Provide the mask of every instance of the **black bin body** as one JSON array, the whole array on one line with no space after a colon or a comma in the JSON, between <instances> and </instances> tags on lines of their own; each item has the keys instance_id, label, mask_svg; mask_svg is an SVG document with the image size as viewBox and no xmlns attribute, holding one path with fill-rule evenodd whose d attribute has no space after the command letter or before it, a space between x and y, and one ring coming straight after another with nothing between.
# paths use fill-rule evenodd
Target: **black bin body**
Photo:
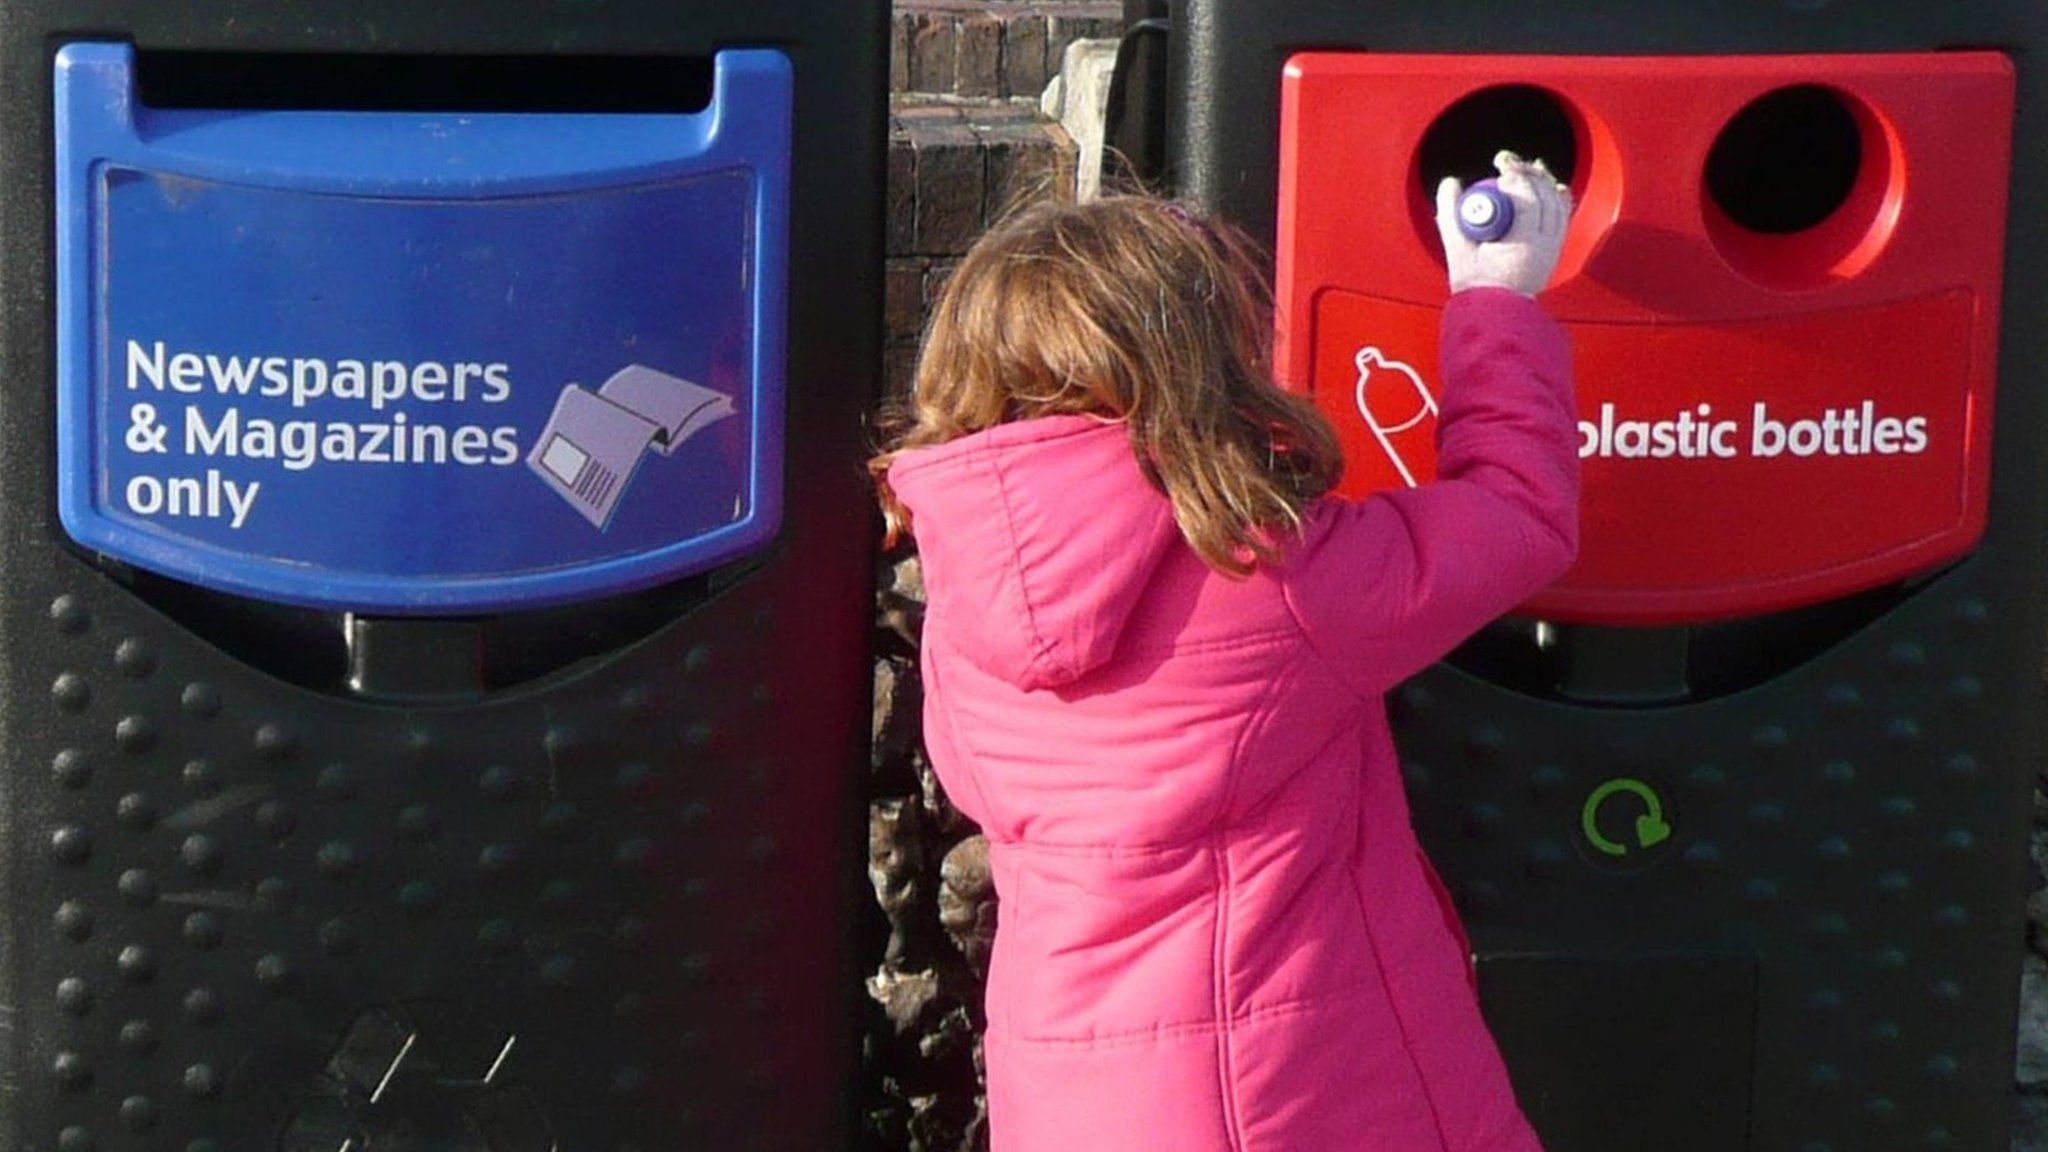
<instances>
[{"instance_id":1,"label":"black bin body","mask_svg":"<svg viewBox=\"0 0 2048 1152\"><path fill-rule=\"evenodd\" d=\"M836 1148L851 1140L859 768L865 760L872 527L861 427L877 381L885 5L853 3L54 3L0 3L5 235L0 274L5 549L0 622L0 1150L451 1150ZM318 537L336 580L291 549ZM277 532L238 557L235 533Z\"/></svg>"},{"instance_id":2,"label":"black bin body","mask_svg":"<svg viewBox=\"0 0 2048 1152\"><path fill-rule=\"evenodd\" d=\"M1578 601L1496 625L1388 698L1418 828L1458 899L1474 942L1483 1004L1530 1117L1553 1152L1635 1149L1796 1152L2007 1148L2032 786L2041 758L2042 579L2043 339L2031 317L2048 279L2048 241L2024 194L2048 176L2038 55L2048 28L2029 5L1647 4L1187 3L1175 4L1165 110L1174 187L1279 244L1282 280L1300 259L1300 236L1282 224L1282 83L1296 53L1444 55L1481 74L1486 59L1635 57L1648 82L1660 60L1990 51L2010 56L2018 79L2009 222L1987 209L1982 226L2003 237L2004 320L1996 334L1997 399L1975 418L1992 423L1986 527L1966 549L1865 586L1768 610L1655 611L1604 621ZM1579 180L1613 154L1614 123L1527 124L1515 108L1525 93L1467 121L1462 158L1424 157L1401 177L1414 187L1382 197L1360 177L1358 215L1398 218L1381 232L1429 234L1424 180L1449 172L1477 179L1495 147L1547 153L1576 137ZM1613 243L1661 242L1667 276L1597 286L1619 299L1736 274L1763 281L1785 268L1687 262L1717 259L1702 234L1612 237ZM1419 141L1394 116L1359 119L1343 173L1365 174L1376 148L1419 155ZM1742 320L1801 314L1834 279L1767 284L1778 296ZM1705 181L1706 160L1672 156L1668 168L1622 174L1637 207L1659 180ZM1582 362L1580 388L1626 391ZM1758 233L1794 234L1812 221L1763 222ZM1582 247L1565 255L1574 273L1600 261ZM1698 101L1678 95L1668 117L1700 115ZM1596 188L1599 211L1629 212ZM1589 532L1615 528L1589 507Z\"/></svg>"}]
</instances>

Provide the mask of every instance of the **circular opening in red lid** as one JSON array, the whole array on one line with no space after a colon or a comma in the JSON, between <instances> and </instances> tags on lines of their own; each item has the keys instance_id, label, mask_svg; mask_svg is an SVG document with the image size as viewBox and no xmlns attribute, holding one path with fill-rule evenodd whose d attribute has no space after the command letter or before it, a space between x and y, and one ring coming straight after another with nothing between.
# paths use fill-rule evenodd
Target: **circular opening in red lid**
<instances>
[{"instance_id":1,"label":"circular opening in red lid","mask_svg":"<svg viewBox=\"0 0 2048 1152\"><path fill-rule=\"evenodd\" d=\"M1845 91L1820 85L1797 85L1770 91L1747 104L1724 125L1709 151L1702 177L1702 208L1708 233L1720 254L1735 271L1766 287L1795 291L1826 287L1860 273L1881 251L1897 213L1900 193L1890 131L1876 111Z\"/></svg>"},{"instance_id":2,"label":"circular opening in red lid","mask_svg":"<svg viewBox=\"0 0 2048 1152\"><path fill-rule=\"evenodd\" d=\"M1541 159L1560 182L1571 183L1578 167L1579 153L1578 135L1570 115L1555 95L1531 85L1508 85L1483 89L1458 100L1437 117L1422 137L1416 160L1424 198L1434 201L1436 186L1446 176L1454 176L1467 185L1496 175L1492 158L1504 148L1530 160Z\"/></svg>"},{"instance_id":3,"label":"circular opening in red lid","mask_svg":"<svg viewBox=\"0 0 2048 1152\"><path fill-rule=\"evenodd\" d=\"M1576 201L1575 222L1552 284L1569 281L1596 247L1619 204L1618 166L1611 132L1566 93L1530 84L1504 84L1468 92L1445 107L1420 136L1410 161L1409 210L1418 242L1439 266L1444 259L1435 221L1435 189L1445 176L1455 177L1467 186L1497 174L1492 160L1501 150L1509 150L1529 160L1540 159L1560 181L1570 186Z\"/></svg>"},{"instance_id":4,"label":"circular opening in red lid","mask_svg":"<svg viewBox=\"0 0 2048 1152\"><path fill-rule=\"evenodd\" d=\"M1735 225L1763 234L1790 234L1820 225L1845 204L1856 184L1863 162L1861 134L1854 116L1837 93L1821 86L1803 85L1774 91L1748 104L1721 130L1709 153L1705 177L1709 196Z\"/></svg>"}]
</instances>

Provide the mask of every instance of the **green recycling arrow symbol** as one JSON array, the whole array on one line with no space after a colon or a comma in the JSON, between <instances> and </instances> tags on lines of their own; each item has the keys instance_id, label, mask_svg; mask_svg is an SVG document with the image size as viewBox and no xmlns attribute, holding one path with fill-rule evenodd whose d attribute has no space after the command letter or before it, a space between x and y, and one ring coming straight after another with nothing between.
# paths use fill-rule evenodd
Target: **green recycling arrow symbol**
<instances>
[{"instance_id":1,"label":"green recycling arrow symbol","mask_svg":"<svg viewBox=\"0 0 2048 1152\"><path fill-rule=\"evenodd\" d=\"M1609 798L1620 793L1628 793L1640 797L1648 812L1636 819L1634 828L1637 845L1642 849L1652 848L1670 838L1672 826L1664 821L1661 799L1650 786L1639 780L1628 778L1616 778L1603 783L1589 796L1582 810L1582 829L1590 844L1604 854L1618 857L1626 855L1631 850L1628 846L1609 839L1600 832L1596 819L1600 807Z\"/></svg>"}]
</instances>

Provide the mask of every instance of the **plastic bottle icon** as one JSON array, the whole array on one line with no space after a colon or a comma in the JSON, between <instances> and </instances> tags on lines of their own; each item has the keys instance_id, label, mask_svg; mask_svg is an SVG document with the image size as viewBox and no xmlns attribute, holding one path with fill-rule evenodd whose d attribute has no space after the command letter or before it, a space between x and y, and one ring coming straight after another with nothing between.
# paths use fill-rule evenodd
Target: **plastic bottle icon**
<instances>
[{"instance_id":1,"label":"plastic bottle icon","mask_svg":"<svg viewBox=\"0 0 2048 1152\"><path fill-rule=\"evenodd\" d=\"M1435 420L1439 411L1433 395L1416 370L1404 363L1388 359L1376 346L1361 347L1354 360L1359 374L1354 398L1360 415L1404 483L1409 487L1418 486L1417 467L1433 470L1435 449Z\"/></svg>"},{"instance_id":2,"label":"plastic bottle icon","mask_svg":"<svg viewBox=\"0 0 2048 1152\"><path fill-rule=\"evenodd\" d=\"M1457 220L1459 229L1464 236L1476 243L1496 241L1507 235L1513 225L1514 211L1512 202L1492 178L1475 183L1461 194L1457 204Z\"/></svg>"}]
</instances>

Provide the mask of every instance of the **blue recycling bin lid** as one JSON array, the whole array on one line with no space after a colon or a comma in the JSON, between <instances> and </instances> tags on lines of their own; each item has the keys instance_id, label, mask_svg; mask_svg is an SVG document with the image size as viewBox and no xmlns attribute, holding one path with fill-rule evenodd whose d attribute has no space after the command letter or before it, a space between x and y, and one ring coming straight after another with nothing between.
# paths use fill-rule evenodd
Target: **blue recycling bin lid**
<instances>
[{"instance_id":1,"label":"blue recycling bin lid","mask_svg":"<svg viewBox=\"0 0 2048 1152\"><path fill-rule=\"evenodd\" d=\"M350 611L427 614L503 611L615 594L704 571L764 546L780 518L792 76L788 58L772 49L719 52L710 106L695 114L422 113L158 109L138 101L130 46L80 42L60 49L56 63L59 514L66 532L86 548L201 586L279 602Z\"/></svg>"}]
</instances>

